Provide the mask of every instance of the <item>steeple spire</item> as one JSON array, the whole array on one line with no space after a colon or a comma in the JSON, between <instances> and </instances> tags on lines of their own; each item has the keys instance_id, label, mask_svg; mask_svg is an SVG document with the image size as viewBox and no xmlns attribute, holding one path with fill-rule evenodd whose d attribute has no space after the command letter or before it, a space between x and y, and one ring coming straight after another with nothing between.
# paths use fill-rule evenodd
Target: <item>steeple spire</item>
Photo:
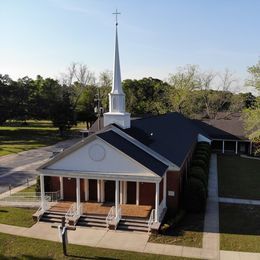
<instances>
[{"instance_id":1,"label":"steeple spire","mask_svg":"<svg viewBox=\"0 0 260 260\"><path fill-rule=\"evenodd\" d=\"M113 79L113 83L111 92L109 94L109 112L104 114L104 126L114 123L115 123L122 127L123 128L129 128L130 126L130 114L125 112L125 95L122 88L121 79L120 61L119 56L118 33L118 20L117 16L119 13L116 8L116 12L112 14L116 15L116 20L115 47L114 56Z\"/></svg>"}]
</instances>

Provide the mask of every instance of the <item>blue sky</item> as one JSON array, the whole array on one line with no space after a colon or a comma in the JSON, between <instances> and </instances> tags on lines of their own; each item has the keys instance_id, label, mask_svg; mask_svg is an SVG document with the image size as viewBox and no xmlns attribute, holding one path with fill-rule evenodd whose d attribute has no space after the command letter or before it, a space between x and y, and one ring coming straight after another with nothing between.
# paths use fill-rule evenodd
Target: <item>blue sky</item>
<instances>
[{"instance_id":1,"label":"blue sky","mask_svg":"<svg viewBox=\"0 0 260 260\"><path fill-rule=\"evenodd\" d=\"M111 13L117 8L122 13L119 17L119 40L122 78L140 78L149 76L166 79L170 73L175 72L177 67L189 64L197 64L204 70L222 71L227 68L236 73L237 77L243 80L247 75L246 71L247 67L256 63L260 55L260 0L162 0L69 0L0 0L0 29L1 33L0 50L0 73L9 75L14 78L21 77L27 75L34 78L38 74L45 76L57 77L73 62L80 62L88 65L89 69L95 72L96 76L103 70L112 69L113 61L114 35L114 18Z\"/></svg>"}]
</instances>

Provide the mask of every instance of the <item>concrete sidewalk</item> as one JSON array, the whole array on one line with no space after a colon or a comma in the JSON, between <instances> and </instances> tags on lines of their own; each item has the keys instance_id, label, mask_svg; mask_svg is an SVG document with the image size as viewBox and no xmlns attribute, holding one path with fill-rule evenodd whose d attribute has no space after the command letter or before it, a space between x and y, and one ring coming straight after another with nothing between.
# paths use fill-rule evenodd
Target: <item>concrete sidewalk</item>
<instances>
[{"instance_id":1,"label":"concrete sidewalk","mask_svg":"<svg viewBox=\"0 0 260 260\"><path fill-rule=\"evenodd\" d=\"M208 254L204 256L209 257L209 256L213 259L219 259L219 215L218 192L218 185L217 162L217 158L216 154L212 154L211 156L209 173L208 190L208 196L205 215L204 222L203 245L203 250ZM213 255L209 255L208 251L213 252Z\"/></svg>"},{"instance_id":2,"label":"concrete sidewalk","mask_svg":"<svg viewBox=\"0 0 260 260\"><path fill-rule=\"evenodd\" d=\"M130 251L144 253L149 253L163 255L185 257L204 259L212 259L215 252L215 250L172 245L152 243L148 242L149 235L146 233L142 233L122 231L116 231L101 229L82 227L77 227L76 231L68 231L68 237L69 243L74 244L102 248ZM20 236L59 242L58 230L50 227L52 226L48 223L40 222L29 228L17 227L8 225L0 224L0 232ZM260 253L252 253L228 251L219 251L219 260L260 260Z\"/></svg>"},{"instance_id":3,"label":"concrete sidewalk","mask_svg":"<svg viewBox=\"0 0 260 260\"><path fill-rule=\"evenodd\" d=\"M260 205L260 200L252 200L242 199L228 198L224 197L220 197L219 200L219 202L224 203L239 204L255 205Z\"/></svg>"}]
</instances>

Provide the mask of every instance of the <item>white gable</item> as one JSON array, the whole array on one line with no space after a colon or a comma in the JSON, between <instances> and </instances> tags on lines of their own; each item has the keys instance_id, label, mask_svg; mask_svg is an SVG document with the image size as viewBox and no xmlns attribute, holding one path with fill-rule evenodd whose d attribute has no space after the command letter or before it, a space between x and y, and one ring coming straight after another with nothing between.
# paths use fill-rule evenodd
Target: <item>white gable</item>
<instances>
[{"instance_id":1,"label":"white gable","mask_svg":"<svg viewBox=\"0 0 260 260\"><path fill-rule=\"evenodd\" d=\"M132 175L151 176L155 177L155 174L150 171L146 168L134 160L101 139L97 138L92 141L86 144L85 145L48 166L44 169L50 170L54 170L69 171L73 172L78 171L88 173L116 174L121 175L128 174Z\"/></svg>"}]
</instances>

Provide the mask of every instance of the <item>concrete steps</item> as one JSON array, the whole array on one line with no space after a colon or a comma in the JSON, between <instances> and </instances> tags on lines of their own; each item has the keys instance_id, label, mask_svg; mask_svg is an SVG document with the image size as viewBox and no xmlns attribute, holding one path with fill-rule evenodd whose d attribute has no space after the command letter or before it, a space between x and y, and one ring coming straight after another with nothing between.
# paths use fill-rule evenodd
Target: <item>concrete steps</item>
<instances>
[{"instance_id":1,"label":"concrete steps","mask_svg":"<svg viewBox=\"0 0 260 260\"><path fill-rule=\"evenodd\" d=\"M105 228L107 227L106 222L106 216L90 214L86 215L81 216L77 223L78 226L95 227L100 227Z\"/></svg>"},{"instance_id":2,"label":"concrete steps","mask_svg":"<svg viewBox=\"0 0 260 260\"><path fill-rule=\"evenodd\" d=\"M66 216L65 215L65 213L61 212L52 212L54 211L48 212L48 211L46 212L41 216L40 221L45 222L54 223L58 223L59 225L62 221L62 217Z\"/></svg>"},{"instance_id":3,"label":"concrete steps","mask_svg":"<svg viewBox=\"0 0 260 260\"><path fill-rule=\"evenodd\" d=\"M148 232L148 220L144 219L136 218L122 218L119 223L117 227L118 230L136 231L144 232Z\"/></svg>"}]
</instances>

